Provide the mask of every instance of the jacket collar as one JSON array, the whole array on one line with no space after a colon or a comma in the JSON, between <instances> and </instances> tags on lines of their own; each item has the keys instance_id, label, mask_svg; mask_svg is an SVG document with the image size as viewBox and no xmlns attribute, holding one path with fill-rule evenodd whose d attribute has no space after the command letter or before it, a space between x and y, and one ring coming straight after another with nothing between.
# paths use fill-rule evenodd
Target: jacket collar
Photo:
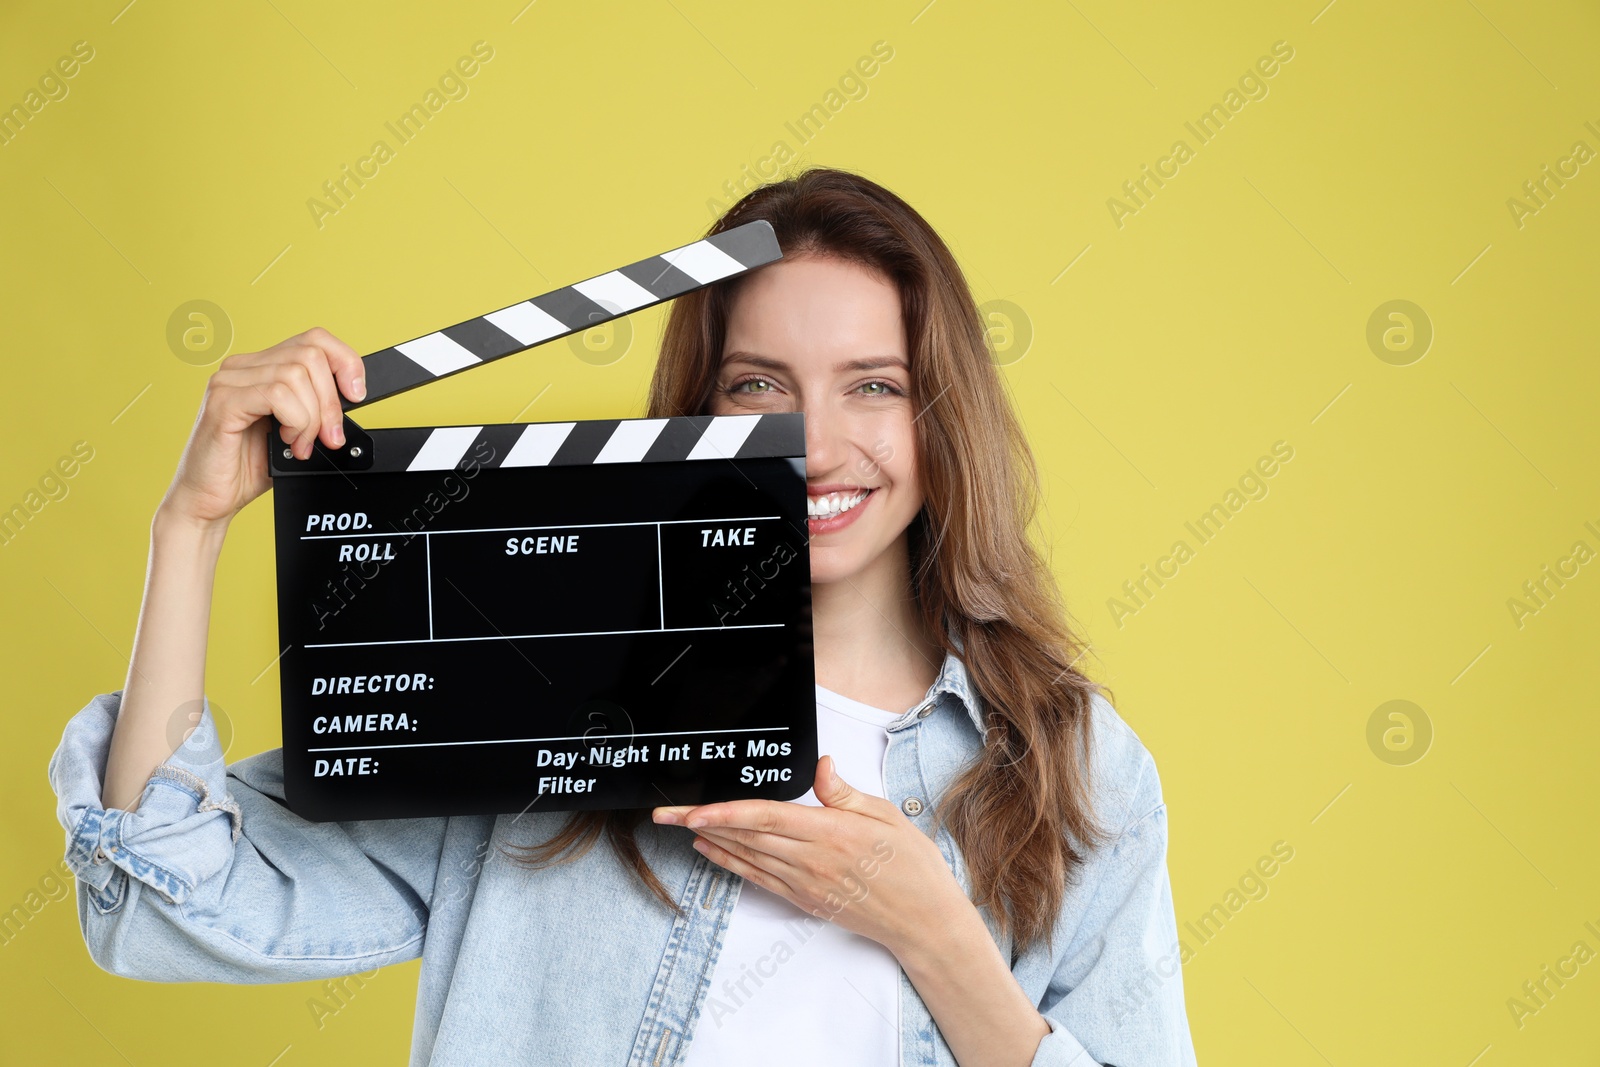
<instances>
[{"instance_id":1,"label":"jacket collar","mask_svg":"<svg viewBox=\"0 0 1600 1067\"><path fill-rule=\"evenodd\" d=\"M952 632L949 636L956 649L946 653L938 676L917 707L921 709L931 701L937 701L944 693L953 696L980 735L986 734L981 703L961 657L963 647L960 637Z\"/></svg>"}]
</instances>

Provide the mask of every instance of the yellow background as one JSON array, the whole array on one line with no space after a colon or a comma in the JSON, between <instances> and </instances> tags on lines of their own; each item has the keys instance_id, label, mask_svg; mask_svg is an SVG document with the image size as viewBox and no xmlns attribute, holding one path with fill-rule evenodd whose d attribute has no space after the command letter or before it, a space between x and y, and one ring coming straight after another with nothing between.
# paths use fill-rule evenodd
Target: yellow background
<instances>
[{"instance_id":1,"label":"yellow background","mask_svg":"<svg viewBox=\"0 0 1600 1067\"><path fill-rule=\"evenodd\" d=\"M1294 857L1185 965L1188 1010L1200 1061L1219 1064L1588 1063L1600 1038L1600 962L1590 962L1520 1028L1505 1003L1600 924L1597 800L1600 563L1590 562L1519 628L1506 602L1581 540L1600 552L1594 306L1600 165L1590 163L1520 228L1505 202L1582 140L1600 150L1594 6L1478 0L1189 4L810 3L785 9L681 0L336 6L288 0L231 5L112 0L81 6L35 4L0 15L0 105L17 101L79 39L96 55L0 154L6 342L0 506L15 504L81 439L95 456L0 554L7 732L0 758L0 912L22 904L62 856L45 766L69 714L122 683L143 580L148 519L170 476L209 369L180 360L166 342L168 316L190 299L218 303L246 352L320 323L366 353L694 239L711 220L710 202L784 140L800 161L857 169L908 198L950 242L981 301L1010 300L1034 334L1021 358L995 319L997 346L1045 475L1041 533L1100 676L1157 759L1170 809L1170 867L1180 928L1212 908L1280 840ZM384 970L319 1028L306 1004L320 986L167 986L114 979L88 960L70 900L49 900L0 950L0 1060L152 1065L198 1047L211 1062L296 1065L403 1061L411 1030L416 963ZM659 309L635 315L633 346L614 362L580 359L563 341L372 408L369 426L638 415L662 320ZM232 759L278 744L270 505L260 501L236 520L219 573L207 686L233 725ZM306 204L480 39L495 56L339 213L318 229ZM1395 698L1415 702L1433 725L1431 749L1409 766L1384 763L1366 741L1373 710ZM1423 359L1397 367L1367 347L1368 316L1394 298L1422 307L1435 333ZM1295 54L1209 145L1184 130L1280 40ZM1185 530L1281 439L1295 454L1208 545ZM786 129L880 40L894 54L807 144ZM1182 137L1196 156L1119 229L1106 203ZM1119 627L1106 603L1182 538L1195 558Z\"/></svg>"}]
</instances>

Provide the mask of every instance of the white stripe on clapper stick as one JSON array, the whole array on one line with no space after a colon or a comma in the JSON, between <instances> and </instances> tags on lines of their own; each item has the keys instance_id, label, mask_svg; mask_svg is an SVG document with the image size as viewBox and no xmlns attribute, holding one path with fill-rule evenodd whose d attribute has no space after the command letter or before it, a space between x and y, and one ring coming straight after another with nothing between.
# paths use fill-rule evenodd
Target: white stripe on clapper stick
<instances>
[{"instance_id":1,"label":"white stripe on clapper stick","mask_svg":"<svg viewBox=\"0 0 1600 1067\"><path fill-rule=\"evenodd\" d=\"M399 351L437 377L482 362L478 357L442 333L437 332L396 346Z\"/></svg>"},{"instance_id":2,"label":"white stripe on clapper stick","mask_svg":"<svg viewBox=\"0 0 1600 1067\"><path fill-rule=\"evenodd\" d=\"M706 284L745 270L744 266L715 246L703 240L663 254L661 258L702 284Z\"/></svg>"},{"instance_id":3,"label":"white stripe on clapper stick","mask_svg":"<svg viewBox=\"0 0 1600 1067\"><path fill-rule=\"evenodd\" d=\"M544 340L569 332L569 328L531 303L523 302L482 316L489 322L521 343L530 346Z\"/></svg>"},{"instance_id":4,"label":"white stripe on clapper stick","mask_svg":"<svg viewBox=\"0 0 1600 1067\"><path fill-rule=\"evenodd\" d=\"M628 420L620 422L592 463L633 463L641 461L648 450L662 431L668 419L650 419Z\"/></svg>"},{"instance_id":5,"label":"white stripe on clapper stick","mask_svg":"<svg viewBox=\"0 0 1600 1067\"><path fill-rule=\"evenodd\" d=\"M692 460L716 458L733 458L753 430L761 415L716 416L686 458Z\"/></svg>"},{"instance_id":6,"label":"white stripe on clapper stick","mask_svg":"<svg viewBox=\"0 0 1600 1067\"><path fill-rule=\"evenodd\" d=\"M510 467L544 466L548 464L574 427L575 422L559 423L536 423L528 425L508 453L501 466Z\"/></svg>"},{"instance_id":7,"label":"white stripe on clapper stick","mask_svg":"<svg viewBox=\"0 0 1600 1067\"><path fill-rule=\"evenodd\" d=\"M444 427L433 430L420 450L407 467L407 471L444 470L453 470L481 431L481 427Z\"/></svg>"},{"instance_id":8,"label":"white stripe on clapper stick","mask_svg":"<svg viewBox=\"0 0 1600 1067\"><path fill-rule=\"evenodd\" d=\"M618 271L612 272L574 284L573 288L592 301L605 308L616 307L624 311L629 311L658 301L657 297Z\"/></svg>"}]
</instances>

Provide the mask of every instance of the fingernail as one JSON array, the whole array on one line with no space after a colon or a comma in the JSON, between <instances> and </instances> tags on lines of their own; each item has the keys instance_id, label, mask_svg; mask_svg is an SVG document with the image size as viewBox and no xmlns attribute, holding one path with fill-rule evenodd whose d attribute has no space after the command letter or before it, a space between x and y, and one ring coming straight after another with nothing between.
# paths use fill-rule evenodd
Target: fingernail
<instances>
[{"instance_id":1,"label":"fingernail","mask_svg":"<svg viewBox=\"0 0 1600 1067\"><path fill-rule=\"evenodd\" d=\"M364 378L357 378L353 383L352 389L353 389L354 398L358 400L364 399L366 392L366 387Z\"/></svg>"},{"instance_id":2,"label":"fingernail","mask_svg":"<svg viewBox=\"0 0 1600 1067\"><path fill-rule=\"evenodd\" d=\"M691 828L695 828L702 827L708 824L708 819L703 816L695 816L688 821L687 826Z\"/></svg>"},{"instance_id":3,"label":"fingernail","mask_svg":"<svg viewBox=\"0 0 1600 1067\"><path fill-rule=\"evenodd\" d=\"M333 429L331 435L334 447L343 447L345 440L341 425L336 425Z\"/></svg>"},{"instance_id":4,"label":"fingernail","mask_svg":"<svg viewBox=\"0 0 1600 1067\"><path fill-rule=\"evenodd\" d=\"M693 842L693 847L698 851L704 853L708 847L706 841L702 838L696 837Z\"/></svg>"}]
</instances>

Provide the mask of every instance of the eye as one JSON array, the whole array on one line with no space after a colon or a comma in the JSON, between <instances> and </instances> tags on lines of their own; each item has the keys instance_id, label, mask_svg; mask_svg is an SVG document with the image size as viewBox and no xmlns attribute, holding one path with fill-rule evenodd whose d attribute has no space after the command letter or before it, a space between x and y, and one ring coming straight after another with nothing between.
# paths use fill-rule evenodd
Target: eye
<instances>
[{"instance_id":1,"label":"eye","mask_svg":"<svg viewBox=\"0 0 1600 1067\"><path fill-rule=\"evenodd\" d=\"M751 377L734 382L725 391L729 393L745 392L747 395L773 391L773 383L765 379L757 377ZM743 389L746 386L759 386L760 388Z\"/></svg>"},{"instance_id":2,"label":"eye","mask_svg":"<svg viewBox=\"0 0 1600 1067\"><path fill-rule=\"evenodd\" d=\"M874 380L862 384L859 388L865 391L865 395L874 396L894 396L903 394L896 386L889 382L881 380Z\"/></svg>"}]
</instances>

